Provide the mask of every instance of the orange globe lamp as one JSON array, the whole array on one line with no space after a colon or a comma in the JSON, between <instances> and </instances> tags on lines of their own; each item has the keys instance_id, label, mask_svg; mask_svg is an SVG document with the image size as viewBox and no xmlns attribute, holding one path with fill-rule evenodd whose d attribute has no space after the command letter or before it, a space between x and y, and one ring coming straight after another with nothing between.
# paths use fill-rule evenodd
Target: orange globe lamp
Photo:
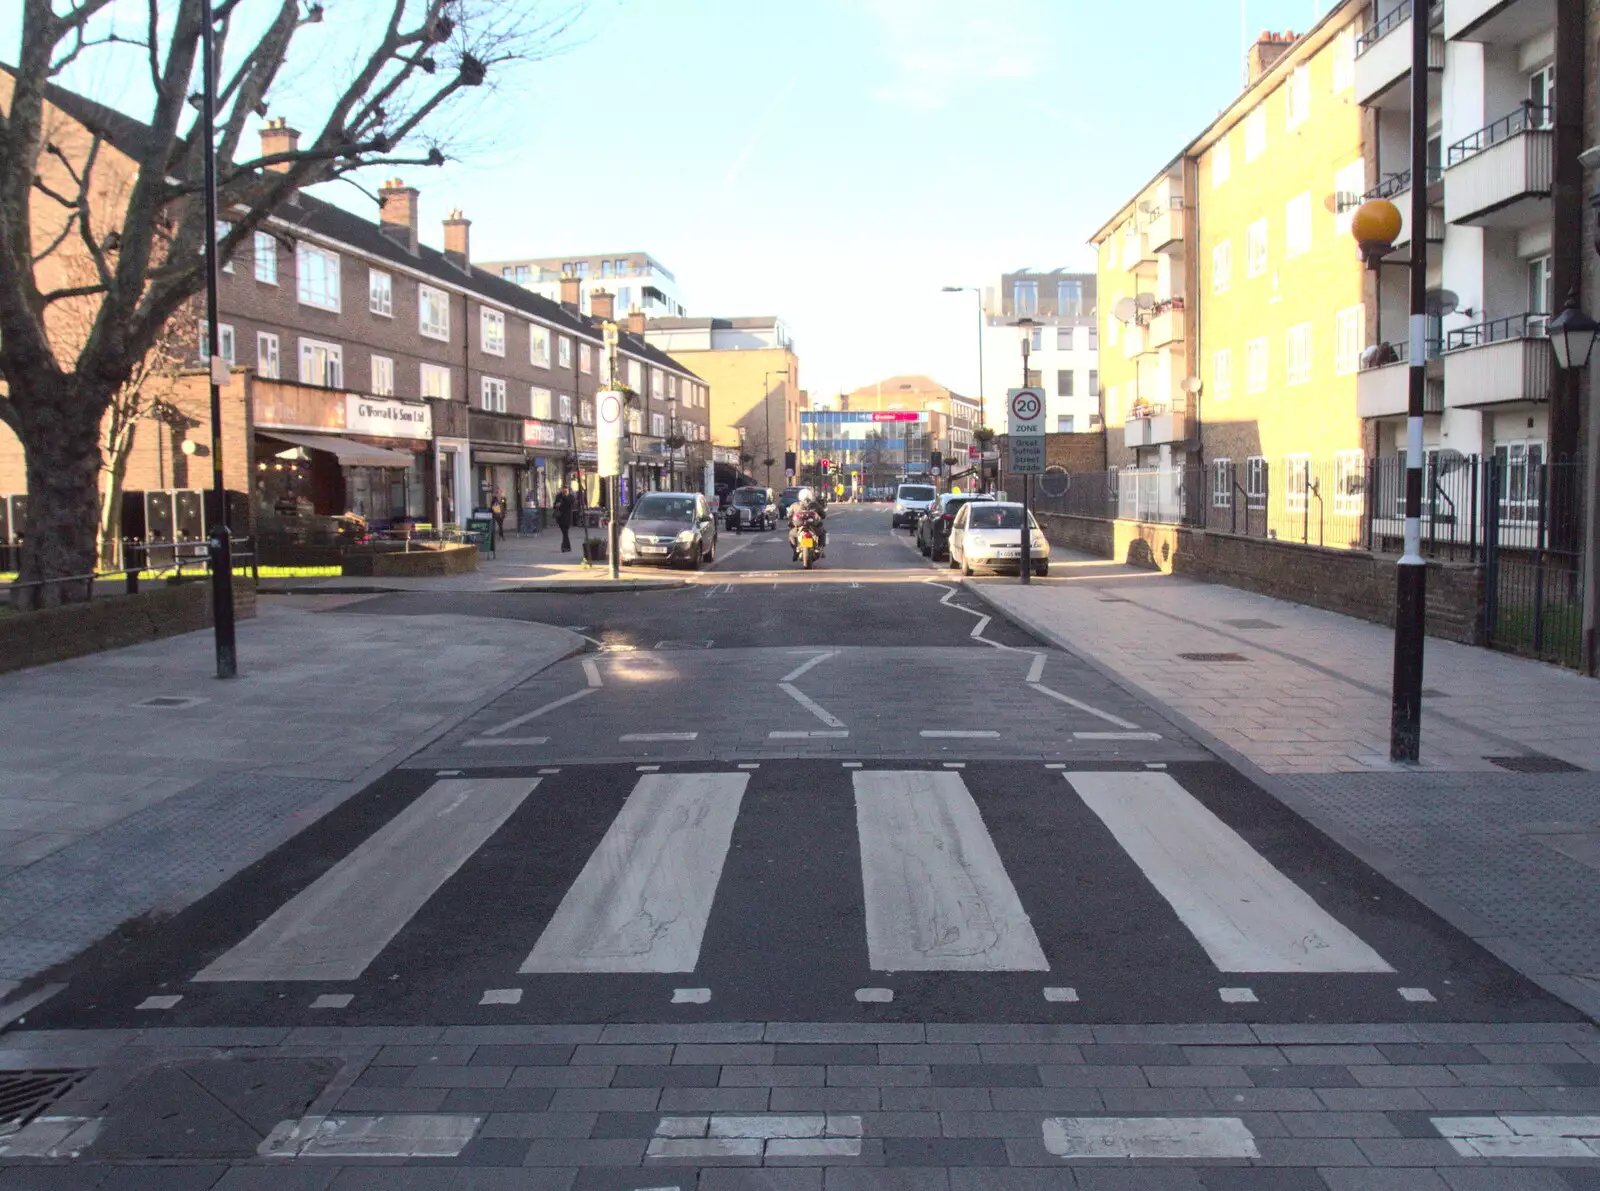
<instances>
[{"instance_id":1,"label":"orange globe lamp","mask_svg":"<svg viewBox=\"0 0 1600 1191\"><path fill-rule=\"evenodd\" d=\"M1401 213L1396 205L1387 199L1375 198L1364 203L1353 213L1351 231L1369 268L1377 268L1379 262L1391 250L1402 229L1403 222Z\"/></svg>"}]
</instances>

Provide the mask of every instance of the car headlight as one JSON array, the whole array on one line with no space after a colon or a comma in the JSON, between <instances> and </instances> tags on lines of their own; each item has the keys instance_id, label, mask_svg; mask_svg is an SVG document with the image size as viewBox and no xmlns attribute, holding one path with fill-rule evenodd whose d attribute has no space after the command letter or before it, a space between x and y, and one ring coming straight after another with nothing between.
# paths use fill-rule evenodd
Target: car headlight
<instances>
[{"instance_id":1,"label":"car headlight","mask_svg":"<svg viewBox=\"0 0 1600 1191\"><path fill-rule=\"evenodd\" d=\"M693 542L695 538L695 530L686 530L681 532L677 537L678 544L689 544Z\"/></svg>"},{"instance_id":2,"label":"car headlight","mask_svg":"<svg viewBox=\"0 0 1600 1191\"><path fill-rule=\"evenodd\" d=\"M635 544L635 532L630 528L625 527L621 529L619 536L619 543L624 547L632 549Z\"/></svg>"},{"instance_id":3,"label":"car headlight","mask_svg":"<svg viewBox=\"0 0 1600 1191\"><path fill-rule=\"evenodd\" d=\"M964 540L964 548L970 550L986 551L989 546L988 540L981 534L968 532Z\"/></svg>"}]
</instances>

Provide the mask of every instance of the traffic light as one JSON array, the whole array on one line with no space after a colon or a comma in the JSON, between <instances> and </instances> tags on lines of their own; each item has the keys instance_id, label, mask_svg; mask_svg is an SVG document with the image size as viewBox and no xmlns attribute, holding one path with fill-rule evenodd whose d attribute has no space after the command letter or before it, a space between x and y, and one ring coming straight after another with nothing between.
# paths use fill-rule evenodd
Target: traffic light
<instances>
[{"instance_id":1,"label":"traffic light","mask_svg":"<svg viewBox=\"0 0 1600 1191\"><path fill-rule=\"evenodd\" d=\"M937 476L942 474L942 452L936 450L931 452L930 461L930 470L931 474Z\"/></svg>"},{"instance_id":2,"label":"traffic light","mask_svg":"<svg viewBox=\"0 0 1600 1191\"><path fill-rule=\"evenodd\" d=\"M797 474L797 464L796 453L792 451L785 452L784 461L785 472L787 476L792 477Z\"/></svg>"},{"instance_id":3,"label":"traffic light","mask_svg":"<svg viewBox=\"0 0 1600 1191\"><path fill-rule=\"evenodd\" d=\"M819 461L821 472L824 476L830 474L831 468L831 460L824 458Z\"/></svg>"}]
</instances>

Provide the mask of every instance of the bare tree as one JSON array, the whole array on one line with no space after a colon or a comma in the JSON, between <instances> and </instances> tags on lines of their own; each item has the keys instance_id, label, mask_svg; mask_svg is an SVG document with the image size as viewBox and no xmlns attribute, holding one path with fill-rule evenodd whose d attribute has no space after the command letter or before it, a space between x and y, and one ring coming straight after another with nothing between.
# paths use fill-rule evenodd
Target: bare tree
<instances>
[{"instance_id":1,"label":"bare tree","mask_svg":"<svg viewBox=\"0 0 1600 1191\"><path fill-rule=\"evenodd\" d=\"M0 118L0 375L7 384L0 415L24 446L29 497L21 581L47 580L92 571L96 554L103 418L149 355L170 319L204 287L203 245L216 230L205 226L201 133L190 100L197 89L204 0L147 0L148 26L134 39L108 24L113 0L23 0L20 46L8 110ZM513 63L541 55L569 28L584 0L473 0L383 0L381 18L368 22L349 77L335 88L316 135L302 148L252 157L239 151L251 119L267 111L274 85L290 63L337 61L349 52L350 30L340 29L338 47L319 43L307 30L323 20L318 0L213 0L218 63L216 135L218 210L229 224L216 249L224 261L299 189L370 166L443 163L439 127L466 93ZM52 79L73 63L98 57L105 72L148 71L149 117L130 135L129 123L85 107L76 140L49 136ZM93 302L92 324L76 350L59 350L54 307L77 298ZM82 585L48 584L22 590L24 603L47 604L78 597ZM93 273L75 281L61 268L63 252L83 257ZM235 26L260 32L228 42Z\"/></svg>"}]
</instances>

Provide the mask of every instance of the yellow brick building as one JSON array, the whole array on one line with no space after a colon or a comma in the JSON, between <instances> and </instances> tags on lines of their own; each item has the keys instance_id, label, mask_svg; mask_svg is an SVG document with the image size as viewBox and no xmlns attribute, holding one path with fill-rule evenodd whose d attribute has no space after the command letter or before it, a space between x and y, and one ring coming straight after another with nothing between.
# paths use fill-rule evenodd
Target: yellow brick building
<instances>
[{"instance_id":1,"label":"yellow brick building","mask_svg":"<svg viewBox=\"0 0 1600 1191\"><path fill-rule=\"evenodd\" d=\"M1355 537L1338 518L1356 507L1363 446L1355 379L1365 338L1364 275L1348 226L1351 207L1369 185L1363 150L1363 114L1354 92L1354 45L1367 7L1358 0L1344 0L1303 36L1265 33L1250 53L1250 83L1238 98L1096 233L1101 308L1101 378L1111 465L1158 473L1121 501L1124 515L1184 517L1222 529L1250 529L1345 546Z\"/></svg>"}]
</instances>

